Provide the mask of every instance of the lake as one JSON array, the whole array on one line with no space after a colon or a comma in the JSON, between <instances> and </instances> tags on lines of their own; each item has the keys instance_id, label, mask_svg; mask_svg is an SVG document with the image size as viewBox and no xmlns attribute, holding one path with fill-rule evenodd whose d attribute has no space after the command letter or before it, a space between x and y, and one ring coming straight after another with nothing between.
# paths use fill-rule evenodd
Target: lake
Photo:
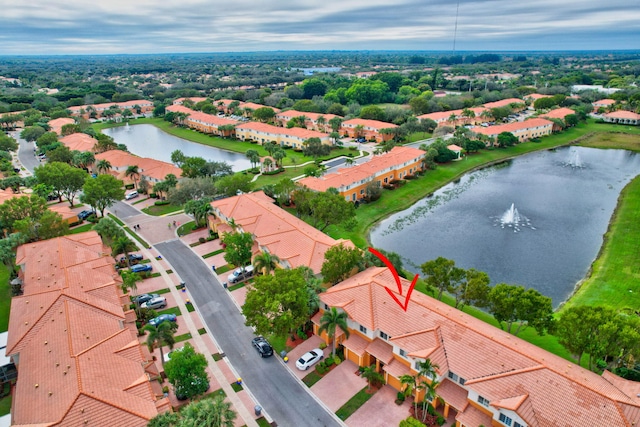
<instances>
[{"instance_id":1,"label":"lake","mask_svg":"<svg viewBox=\"0 0 640 427\"><path fill-rule=\"evenodd\" d=\"M102 129L103 133L112 137L118 143L125 144L130 152L141 157L146 157L171 163L171 153L176 150L181 150L187 157L201 157L209 161L223 161L231 165L234 171L249 169L251 164L244 154L228 151L182 139L169 134L152 125L146 124L127 126Z\"/></svg>"},{"instance_id":2,"label":"lake","mask_svg":"<svg viewBox=\"0 0 640 427\"><path fill-rule=\"evenodd\" d=\"M370 232L372 246L396 252L403 257L407 269L415 273L420 272L419 265L440 256L455 260L457 267L472 268L486 272L494 283L508 283L531 287L552 298L554 307L570 296L577 282L584 278L603 243L603 238L623 187L640 173L640 155L623 150L603 150L580 147L566 147L551 151L532 153L502 164L467 174L457 182L449 184L411 207L384 220Z\"/></svg>"}]
</instances>

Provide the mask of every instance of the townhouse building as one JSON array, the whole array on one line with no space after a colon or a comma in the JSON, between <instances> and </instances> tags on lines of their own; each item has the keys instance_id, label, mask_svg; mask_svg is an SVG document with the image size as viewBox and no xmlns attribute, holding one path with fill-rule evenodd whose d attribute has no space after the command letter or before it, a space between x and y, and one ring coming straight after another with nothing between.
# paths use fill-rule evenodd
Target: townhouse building
<instances>
[{"instance_id":1,"label":"townhouse building","mask_svg":"<svg viewBox=\"0 0 640 427\"><path fill-rule=\"evenodd\" d=\"M592 103L592 104L594 108L594 112L598 113L600 109L607 111L613 107L616 103L617 102L613 99L602 99Z\"/></svg>"},{"instance_id":2,"label":"townhouse building","mask_svg":"<svg viewBox=\"0 0 640 427\"><path fill-rule=\"evenodd\" d=\"M535 138L537 138L551 134L553 129L553 122L542 118L534 118L519 122L515 122L499 125L484 127L477 127L473 129L473 132L485 135L495 139L501 132L509 132L518 138L519 142L523 142Z\"/></svg>"},{"instance_id":3,"label":"townhouse building","mask_svg":"<svg viewBox=\"0 0 640 427\"><path fill-rule=\"evenodd\" d=\"M510 107L516 112L521 111L526 108L526 104L524 100L516 98L508 98L502 100L486 103L482 105L487 109L506 107Z\"/></svg>"},{"instance_id":4,"label":"townhouse building","mask_svg":"<svg viewBox=\"0 0 640 427\"><path fill-rule=\"evenodd\" d=\"M255 103L251 102L246 102L228 99L221 99L212 103L219 109L217 110L225 114L229 114L242 115L249 118L252 116L252 112L259 108L266 107L270 108L276 113L280 112L280 109L273 107ZM237 101L237 107L231 109L230 106Z\"/></svg>"},{"instance_id":5,"label":"townhouse building","mask_svg":"<svg viewBox=\"0 0 640 427\"><path fill-rule=\"evenodd\" d=\"M438 127L445 126L452 126L454 127L464 125L475 125L488 122L493 120L488 109L482 106L466 109L474 114L470 115L470 116L462 109L429 113L417 116L418 119L429 119L435 121L438 125Z\"/></svg>"},{"instance_id":6,"label":"townhouse building","mask_svg":"<svg viewBox=\"0 0 640 427\"><path fill-rule=\"evenodd\" d=\"M235 126L243 122L240 121L205 113L191 109L179 104L176 104L166 107L166 111L171 112L188 114L183 123L188 127L203 133L211 134L226 137L233 135L233 130L230 126Z\"/></svg>"},{"instance_id":7,"label":"townhouse building","mask_svg":"<svg viewBox=\"0 0 640 427\"><path fill-rule=\"evenodd\" d=\"M133 183L132 179L126 176L126 171L129 166L137 166L139 172L140 178L144 177L149 183L152 188L155 183L164 181L168 174L174 174L179 180L182 176L182 170L174 165L170 163L148 158L142 158L120 150L111 150L95 155L96 161L90 169L97 174L96 165L99 160L107 160L111 165L111 170L107 172L126 183Z\"/></svg>"},{"instance_id":8,"label":"townhouse building","mask_svg":"<svg viewBox=\"0 0 640 427\"><path fill-rule=\"evenodd\" d=\"M56 133L57 135L61 135L63 125L74 124L75 124L75 120L72 118L61 117L63 118L52 119L47 123L50 129L50 131Z\"/></svg>"},{"instance_id":9,"label":"townhouse building","mask_svg":"<svg viewBox=\"0 0 640 427\"><path fill-rule=\"evenodd\" d=\"M121 110L129 109L133 114L145 114L153 112L154 107L153 102L149 100L140 99L138 100L133 100L129 101L94 104L89 104L85 105L68 107L72 116L77 117L81 116L87 119L92 118L100 118L104 116L104 112L115 106Z\"/></svg>"},{"instance_id":10,"label":"townhouse building","mask_svg":"<svg viewBox=\"0 0 640 427\"><path fill-rule=\"evenodd\" d=\"M363 137L369 141L382 142L387 141L393 138L393 134L387 133L381 133L381 129L388 129L397 128L398 126L394 124L375 120L361 119L358 118L349 120L343 122L340 129L342 134L347 137L355 138L359 137Z\"/></svg>"},{"instance_id":11,"label":"townhouse building","mask_svg":"<svg viewBox=\"0 0 640 427\"><path fill-rule=\"evenodd\" d=\"M228 223L233 220L236 231L252 233L254 239L253 256L263 251L275 255L280 259L278 263L280 268L296 268L302 266L309 266L315 274L319 274L324 260L324 255L329 248L342 244L347 247L354 247L351 241L342 239L336 240L323 233L300 219L275 205L273 200L261 191L245 194L210 202L214 213L208 217L209 229L221 235L235 230Z\"/></svg>"},{"instance_id":12,"label":"townhouse building","mask_svg":"<svg viewBox=\"0 0 640 427\"><path fill-rule=\"evenodd\" d=\"M172 102L172 105L183 105L184 101L188 100L196 104L200 102L206 101L208 98L204 97L183 97L177 99Z\"/></svg>"},{"instance_id":13,"label":"townhouse building","mask_svg":"<svg viewBox=\"0 0 640 427\"><path fill-rule=\"evenodd\" d=\"M94 138L84 133L75 133L59 138L59 140L61 143L72 151L91 152L95 152L95 146L98 141Z\"/></svg>"},{"instance_id":14,"label":"townhouse building","mask_svg":"<svg viewBox=\"0 0 640 427\"><path fill-rule=\"evenodd\" d=\"M572 114L576 114L574 110L564 107L560 108L554 109L540 115L541 118L550 119L559 119L565 122L565 117ZM552 128L553 132L557 132L563 130L559 126L554 123Z\"/></svg>"},{"instance_id":15,"label":"townhouse building","mask_svg":"<svg viewBox=\"0 0 640 427\"><path fill-rule=\"evenodd\" d=\"M302 112L294 110L279 111L275 116L276 124L283 127L286 127L288 122L295 117L303 117L305 118L304 122L307 129L328 133L332 131L331 125L329 123L330 120L338 116L331 114L326 114L307 112Z\"/></svg>"},{"instance_id":16,"label":"townhouse building","mask_svg":"<svg viewBox=\"0 0 640 427\"><path fill-rule=\"evenodd\" d=\"M633 125L635 126L640 125L640 114L635 113L630 111L622 110L611 112L603 115L603 119L605 122L612 123L629 125Z\"/></svg>"},{"instance_id":17,"label":"townhouse building","mask_svg":"<svg viewBox=\"0 0 640 427\"><path fill-rule=\"evenodd\" d=\"M437 380L436 392L439 398L431 403L447 417L454 415L457 427L480 427L634 426L640 424L640 383L626 380L607 371L600 375L583 368L420 292L411 292L406 311L393 301L388 291L403 301L409 289L410 281L401 278L402 294L388 268L372 267L350 278L320 294L321 310L312 318L315 334L319 331L322 313L333 307L346 313L349 336L337 327L336 339L344 348L345 358L362 367L372 366L384 376L386 384L399 391L405 390L400 378L406 374L428 382ZM429 359L436 368L436 378L419 377L419 364ZM324 332L321 336L329 346L332 342ZM425 392L413 390L421 401Z\"/></svg>"},{"instance_id":18,"label":"townhouse building","mask_svg":"<svg viewBox=\"0 0 640 427\"><path fill-rule=\"evenodd\" d=\"M17 368L17 380L14 387L11 414L11 426L84 426L91 425L146 426L151 418L170 409L169 399L164 396L158 380L159 372L147 348L138 342L134 311L128 308L131 300L120 289L122 280L115 270L115 261L95 230L22 245L17 250L16 263L20 268L19 278L22 282L23 294L12 298L8 340L6 351Z\"/></svg>"},{"instance_id":19,"label":"townhouse building","mask_svg":"<svg viewBox=\"0 0 640 427\"><path fill-rule=\"evenodd\" d=\"M328 174L321 177L306 177L296 182L315 191L326 191L330 188L335 188L348 201L358 201L366 197L366 187L372 182L377 181L382 186L397 180L403 179L423 169L424 150L402 146L396 146L390 152L375 156L367 162L347 168L341 168L337 172Z\"/></svg>"},{"instance_id":20,"label":"townhouse building","mask_svg":"<svg viewBox=\"0 0 640 427\"><path fill-rule=\"evenodd\" d=\"M251 141L256 142L261 145L265 143L274 142L281 146L291 147L300 151L304 146L304 142L311 138L319 138L321 142L326 145L332 145L332 141L328 134L307 129L299 128L284 128L264 123L256 122L249 122L236 126L235 131L236 138L243 141Z\"/></svg>"},{"instance_id":21,"label":"townhouse building","mask_svg":"<svg viewBox=\"0 0 640 427\"><path fill-rule=\"evenodd\" d=\"M47 205L47 209L60 215L63 221L67 222L69 224L73 224L79 222L79 219L76 213L66 204L53 204ZM28 198L32 195L31 194L21 193L14 193L11 187L3 190L0 189L0 205L11 199L23 197Z\"/></svg>"}]
</instances>

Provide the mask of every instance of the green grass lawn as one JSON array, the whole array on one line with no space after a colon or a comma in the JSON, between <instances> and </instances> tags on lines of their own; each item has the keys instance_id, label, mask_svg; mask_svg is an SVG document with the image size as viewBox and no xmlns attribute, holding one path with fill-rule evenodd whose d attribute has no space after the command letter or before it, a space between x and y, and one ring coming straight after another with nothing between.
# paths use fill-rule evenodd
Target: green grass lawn
<instances>
[{"instance_id":1,"label":"green grass lawn","mask_svg":"<svg viewBox=\"0 0 640 427\"><path fill-rule=\"evenodd\" d=\"M336 411L336 415L343 421L349 417L374 395L367 393L367 386L361 390L348 401L340 408Z\"/></svg>"},{"instance_id":2,"label":"green grass lawn","mask_svg":"<svg viewBox=\"0 0 640 427\"><path fill-rule=\"evenodd\" d=\"M146 208L142 209L142 211L149 215L156 216L161 216L169 214L183 210L183 206L170 204L163 205L153 205Z\"/></svg>"},{"instance_id":3,"label":"green grass lawn","mask_svg":"<svg viewBox=\"0 0 640 427\"><path fill-rule=\"evenodd\" d=\"M86 224L70 229L69 232L71 234L76 234L92 230L92 229L95 224L91 223L86 223Z\"/></svg>"},{"instance_id":4,"label":"green grass lawn","mask_svg":"<svg viewBox=\"0 0 640 427\"><path fill-rule=\"evenodd\" d=\"M0 332L8 331L9 315L10 314L11 298L10 271L4 264L0 264Z\"/></svg>"}]
</instances>

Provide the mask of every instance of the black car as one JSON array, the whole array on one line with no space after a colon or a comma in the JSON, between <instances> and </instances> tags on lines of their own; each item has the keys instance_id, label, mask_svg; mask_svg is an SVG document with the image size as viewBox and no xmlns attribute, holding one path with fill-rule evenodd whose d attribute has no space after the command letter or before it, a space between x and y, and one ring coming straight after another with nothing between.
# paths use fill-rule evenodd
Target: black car
<instances>
[{"instance_id":1,"label":"black car","mask_svg":"<svg viewBox=\"0 0 640 427\"><path fill-rule=\"evenodd\" d=\"M95 211L89 210L83 210L77 215L80 220L86 220L89 216L94 215L95 215Z\"/></svg>"},{"instance_id":2,"label":"black car","mask_svg":"<svg viewBox=\"0 0 640 427\"><path fill-rule=\"evenodd\" d=\"M133 298L133 302L140 305L152 299L161 296L158 294L143 294L137 296Z\"/></svg>"},{"instance_id":3,"label":"black car","mask_svg":"<svg viewBox=\"0 0 640 427\"><path fill-rule=\"evenodd\" d=\"M262 336L258 336L252 340L252 344L263 358L269 357L273 355L273 349L266 339Z\"/></svg>"}]
</instances>

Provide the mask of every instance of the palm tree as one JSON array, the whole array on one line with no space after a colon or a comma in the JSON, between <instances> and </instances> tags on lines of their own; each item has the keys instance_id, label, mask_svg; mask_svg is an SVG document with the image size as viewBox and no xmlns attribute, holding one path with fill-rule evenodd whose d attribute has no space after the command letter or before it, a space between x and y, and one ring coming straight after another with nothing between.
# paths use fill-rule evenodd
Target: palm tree
<instances>
[{"instance_id":1,"label":"palm tree","mask_svg":"<svg viewBox=\"0 0 640 427\"><path fill-rule=\"evenodd\" d=\"M100 159L96 164L96 169L99 174L102 173L107 173L112 167L111 163L108 160L104 159Z\"/></svg>"},{"instance_id":2,"label":"palm tree","mask_svg":"<svg viewBox=\"0 0 640 427\"><path fill-rule=\"evenodd\" d=\"M258 163L260 162L260 158L259 154L257 150L250 149L248 150L247 150L245 154L248 159L250 160L252 167L253 168L255 168Z\"/></svg>"},{"instance_id":3,"label":"palm tree","mask_svg":"<svg viewBox=\"0 0 640 427\"><path fill-rule=\"evenodd\" d=\"M261 253L256 255L253 262L254 268L258 271L262 271L264 275L268 275L276 269L277 265L280 260L279 257L268 252L262 251Z\"/></svg>"},{"instance_id":4,"label":"palm tree","mask_svg":"<svg viewBox=\"0 0 640 427\"><path fill-rule=\"evenodd\" d=\"M355 160L351 157L349 157L345 159L345 164L349 166L352 166L355 162Z\"/></svg>"},{"instance_id":5,"label":"palm tree","mask_svg":"<svg viewBox=\"0 0 640 427\"><path fill-rule=\"evenodd\" d=\"M174 188L177 186L178 182L176 175L172 174L167 174L164 181L167 185L170 188Z\"/></svg>"},{"instance_id":6,"label":"palm tree","mask_svg":"<svg viewBox=\"0 0 640 427\"><path fill-rule=\"evenodd\" d=\"M372 366L365 367L361 375L361 376L367 380L368 384L368 390L370 391L373 383L383 383L384 377L379 373L375 370L375 365L370 365Z\"/></svg>"},{"instance_id":7,"label":"palm tree","mask_svg":"<svg viewBox=\"0 0 640 427\"><path fill-rule=\"evenodd\" d=\"M332 356L335 357L336 345L336 328L340 327L348 339L349 333L347 322L347 313L343 311L338 312L335 307L331 307L331 309L324 312L320 320L320 327L317 333L321 334L325 330L328 336L333 342Z\"/></svg>"},{"instance_id":8,"label":"palm tree","mask_svg":"<svg viewBox=\"0 0 640 427\"><path fill-rule=\"evenodd\" d=\"M124 254L127 265L130 266L129 253L137 250L138 248L136 244L126 236L122 236L117 238L113 242L111 247L112 251L112 256L114 257L120 254Z\"/></svg>"},{"instance_id":9,"label":"palm tree","mask_svg":"<svg viewBox=\"0 0 640 427\"><path fill-rule=\"evenodd\" d=\"M168 411L168 412L161 413L152 418L147 425L147 427L172 427L177 425L179 421L179 414L177 413Z\"/></svg>"},{"instance_id":10,"label":"palm tree","mask_svg":"<svg viewBox=\"0 0 640 427\"><path fill-rule=\"evenodd\" d=\"M319 116L316 121L317 125L317 130L321 132L325 132L326 130L326 120L324 116Z\"/></svg>"},{"instance_id":11,"label":"palm tree","mask_svg":"<svg viewBox=\"0 0 640 427\"><path fill-rule=\"evenodd\" d=\"M134 186L137 191L137 179L139 178L140 174L140 173L139 169L137 165L132 165L127 167L125 174L126 177L131 178L134 182Z\"/></svg>"},{"instance_id":12,"label":"palm tree","mask_svg":"<svg viewBox=\"0 0 640 427\"><path fill-rule=\"evenodd\" d=\"M137 295L137 282L142 281L139 275L134 273L130 271L123 271L121 274L123 281L121 285L122 291L126 294L130 290L135 298ZM136 313L138 316L140 307L137 301L135 305L136 309Z\"/></svg>"},{"instance_id":13,"label":"palm tree","mask_svg":"<svg viewBox=\"0 0 640 427\"><path fill-rule=\"evenodd\" d=\"M274 159L276 164L276 168L278 168L282 167L282 162L283 158L287 156L286 152L281 148L277 148L279 149L274 150L272 154L272 156Z\"/></svg>"},{"instance_id":14,"label":"palm tree","mask_svg":"<svg viewBox=\"0 0 640 427\"><path fill-rule=\"evenodd\" d=\"M154 326L150 324L145 325L143 329L144 330L149 332L146 342L150 352L152 352L155 347L158 347L160 351L160 358L163 367L164 365L164 361L163 346L167 346L172 350L175 343L175 339L174 335L178 328L178 325L174 322L166 321Z\"/></svg>"},{"instance_id":15,"label":"palm tree","mask_svg":"<svg viewBox=\"0 0 640 427\"><path fill-rule=\"evenodd\" d=\"M421 390L425 390L425 394L423 404L423 422L425 418L427 402L432 401L437 397L435 390L439 383L436 379L437 375L436 370L440 368L437 364L433 364L430 359L427 359L423 362L419 362L418 367L418 376L421 380L418 387ZM424 378L428 379L427 382Z\"/></svg>"},{"instance_id":16,"label":"palm tree","mask_svg":"<svg viewBox=\"0 0 640 427\"><path fill-rule=\"evenodd\" d=\"M233 427L237 415L235 411L231 408L231 404L225 400L225 395L221 394L216 394L216 396L210 399L204 399L190 404L181 411L182 419L180 425L190 426Z\"/></svg>"},{"instance_id":17,"label":"palm tree","mask_svg":"<svg viewBox=\"0 0 640 427\"><path fill-rule=\"evenodd\" d=\"M263 160L263 170L268 171L270 171L273 164L274 163L272 159L268 157Z\"/></svg>"},{"instance_id":18,"label":"palm tree","mask_svg":"<svg viewBox=\"0 0 640 427\"><path fill-rule=\"evenodd\" d=\"M405 385L405 388L403 392L405 398L411 396L414 390L418 389L417 377L410 375L406 374L399 377L401 384ZM418 404L417 399L414 398L414 414L417 414L417 406Z\"/></svg>"}]
</instances>

